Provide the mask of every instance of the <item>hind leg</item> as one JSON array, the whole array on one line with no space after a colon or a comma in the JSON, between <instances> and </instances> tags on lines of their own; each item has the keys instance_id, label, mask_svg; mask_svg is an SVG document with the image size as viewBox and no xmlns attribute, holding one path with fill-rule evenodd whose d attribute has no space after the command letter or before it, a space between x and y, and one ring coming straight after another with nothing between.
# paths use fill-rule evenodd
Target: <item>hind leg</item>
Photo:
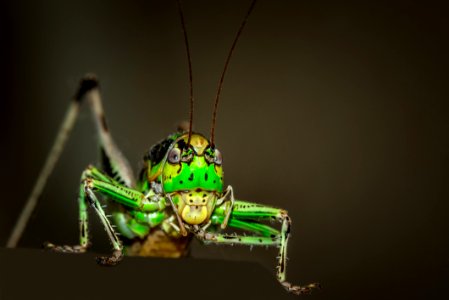
<instances>
[{"instance_id":1,"label":"hind leg","mask_svg":"<svg viewBox=\"0 0 449 300\"><path fill-rule=\"evenodd\" d=\"M129 187L134 187L136 183L132 170L128 162L114 142L107 123L102 103L98 82L94 76L86 76L81 82L79 92L81 96L77 96L78 101L86 101L90 106L94 119L100 144L102 170L109 176L115 180Z\"/></svg>"},{"instance_id":2,"label":"hind leg","mask_svg":"<svg viewBox=\"0 0 449 300\"><path fill-rule=\"evenodd\" d=\"M132 171L127 161L120 152L113 141L108 128L104 114L101 98L99 91L99 84L95 76L91 75L86 75L81 81L78 89L72 100L58 132L56 138L44 165L39 174L31 192L7 242L7 247L12 248L16 247L36 206L38 200L64 148L77 119L82 102L87 101L92 109L100 142L103 166L107 172L107 174L130 187L135 186L135 180Z\"/></svg>"}]
</instances>

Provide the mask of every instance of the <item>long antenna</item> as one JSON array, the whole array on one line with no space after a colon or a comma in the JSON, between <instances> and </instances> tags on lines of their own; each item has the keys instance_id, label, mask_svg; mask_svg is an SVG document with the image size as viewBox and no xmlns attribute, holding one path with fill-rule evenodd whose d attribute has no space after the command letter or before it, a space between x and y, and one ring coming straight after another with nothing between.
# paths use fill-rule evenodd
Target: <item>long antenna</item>
<instances>
[{"instance_id":1,"label":"long antenna","mask_svg":"<svg viewBox=\"0 0 449 300\"><path fill-rule=\"evenodd\" d=\"M214 146L214 140L215 136L214 132L215 130L216 118L218 107L221 92L225 74L227 70L230 60L237 42L244 28L248 18L252 11L257 1L258 0L253 0L241 25L237 33L230 50L227 57L221 77L218 86L217 94L216 94L213 114L211 130L211 136L210 140L211 146Z\"/></svg>"},{"instance_id":2,"label":"long antenna","mask_svg":"<svg viewBox=\"0 0 449 300\"><path fill-rule=\"evenodd\" d=\"M191 60L190 51L187 34L185 22L181 4L180 0L177 0L178 9L180 16L184 38L185 45L188 62L189 71L189 75L190 97L190 111L189 130L189 134L187 144L188 146L190 143L192 132L193 118L194 106L193 85L192 67Z\"/></svg>"}]
</instances>

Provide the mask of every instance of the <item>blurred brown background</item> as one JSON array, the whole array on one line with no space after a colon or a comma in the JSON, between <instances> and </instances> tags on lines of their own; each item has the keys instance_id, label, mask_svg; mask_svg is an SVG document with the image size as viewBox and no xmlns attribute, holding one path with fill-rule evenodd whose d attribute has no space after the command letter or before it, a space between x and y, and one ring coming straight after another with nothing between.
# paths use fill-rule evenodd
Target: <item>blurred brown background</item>
<instances>
[{"instance_id":1,"label":"blurred brown background","mask_svg":"<svg viewBox=\"0 0 449 300\"><path fill-rule=\"evenodd\" d=\"M238 198L286 208L293 220L293 233L289 249L288 277L293 282L320 281L326 288L310 299L442 299L448 293L449 275L448 165L449 61L449 6L438 2L388 1L262 1L258 2L239 41L226 77L218 117L216 143L224 154L226 182L232 185ZM101 81L107 119L116 141L137 171L143 154L151 145L171 133L177 123L188 118L188 87L187 64L178 12L174 1L78 1L26 1L2 3L0 23L2 69L0 106L2 131L1 164L2 197L0 212L0 243L4 244L51 146L58 127L81 76L88 72L96 73ZM232 41L249 5L249 1L185 1L184 8L191 48L196 98L194 129L208 134L217 82ZM88 110L84 109L80 119L21 242L20 247L38 248L46 240L58 243L76 243L78 210L76 200L80 173L88 164L98 159L94 128ZM276 250L204 246L194 243L193 256L260 262L272 271L275 265ZM93 215L93 252L108 251L108 242L97 218Z\"/></svg>"}]
</instances>

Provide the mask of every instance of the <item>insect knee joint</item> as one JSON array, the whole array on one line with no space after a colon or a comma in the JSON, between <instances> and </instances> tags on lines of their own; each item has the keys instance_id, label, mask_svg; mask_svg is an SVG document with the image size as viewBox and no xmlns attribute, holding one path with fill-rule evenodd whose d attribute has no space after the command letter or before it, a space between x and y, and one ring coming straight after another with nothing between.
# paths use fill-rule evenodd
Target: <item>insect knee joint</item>
<instances>
[{"instance_id":1,"label":"insect knee joint","mask_svg":"<svg viewBox=\"0 0 449 300\"><path fill-rule=\"evenodd\" d=\"M99 83L95 74L86 74L81 80L79 86L79 87L74 97L75 101L80 102L87 93L92 90L99 87Z\"/></svg>"}]
</instances>

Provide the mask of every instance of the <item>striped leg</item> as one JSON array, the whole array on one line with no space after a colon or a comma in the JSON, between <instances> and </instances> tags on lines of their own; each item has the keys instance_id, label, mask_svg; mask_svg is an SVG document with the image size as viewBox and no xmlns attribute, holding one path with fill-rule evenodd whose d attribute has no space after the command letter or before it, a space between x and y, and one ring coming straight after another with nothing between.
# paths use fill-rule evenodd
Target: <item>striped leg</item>
<instances>
[{"instance_id":1,"label":"striped leg","mask_svg":"<svg viewBox=\"0 0 449 300\"><path fill-rule=\"evenodd\" d=\"M44 243L44 247L53 251L59 252L70 253L84 253L90 245L89 237L88 224L88 205L86 197L86 186L83 182L80 186L79 197L78 195L79 211L79 223L80 241L79 245L55 245L48 242ZM94 178L106 181L112 183L112 180L103 174L97 169L90 165L82 174L81 179L82 182L88 178ZM103 221L102 216L106 215L100 205L98 209L96 202L98 202L94 194L94 200L91 200L90 203L102 220L103 224L107 231L107 226Z\"/></svg>"},{"instance_id":2,"label":"striped leg","mask_svg":"<svg viewBox=\"0 0 449 300\"><path fill-rule=\"evenodd\" d=\"M90 245L89 237L88 224L88 211L87 213L88 205L86 199L85 185L81 183L78 198L79 210L79 221L80 243L79 245L55 245L48 242L44 243L44 247L55 251L69 253L84 253ZM81 182L82 182L88 178L93 178L107 182L111 183L115 182L96 168L90 165L82 174L81 178Z\"/></svg>"},{"instance_id":3,"label":"striped leg","mask_svg":"<svg viewBox=\"0 0 449 300\"><path fill-rule=\"evenodd\" d=\"M80 226L80 245L72 246L58 246L48 243L46 246L54 251L76 253L80 253L85 251L89 243L88 232L88 226L87 203L93 208L101 220L112 244L114 252L111 257L99 257L98 262L102 264L112 265L117 263L121 260L122 254L122 246L101 205L94 192L107 196L110 200L142 212L148 213L160 211L165 208L165 199L162 198L157 201L148 199L140 192L122 185L93 166L89 166L83 173L79 196L80 214L79 222ZM137 232L135 228L128 228ZM139 231L144 230L141 228L137 228ZM143 217L148 216L144 213Z\"/></svg>"},{"instance_id":4,"label":"striped leg","mask_svg":"<svg viewBox=\"0 0 449 300\"><path fill-rule=\"evenodd\" d=\"M313 289L319 287L319 284L315 283L302 286L293 285L286 281L287 248L291 225L291 220L285 210L249 202L237 201L236 199L229 224L229 226L258 234L258 236L241 236L224 234L208 233L209 232L201 233L197 236L206 242L221 244L238 244L254 246L276 246L280 248L279 252L277 269L276 274L279 281L286 290L297 295L308 293ZM224 208L219 207L213 212L212 221L215 224L222 224L224 217ZM272 227L258 222L259 221L277 220L282 223L280 232Z\"/></svg>"},{"instance_id":5,"label":"striped leg","mask_svg":"<svg viewBox=\"0 0 449 300\"><path fill-rule=\"evenodd\" d=\"M123 248L120 241L110 223L101 205L101 204L89 185L89 182L85 180L81 185L79 198L80 210L80 245L72 246L57 246L50 243L46 243L46 247L54 251L69 253L84 253L89 243L88 234L87 206L86 199L99 217L108 235L113 247L113 252L111 256L98 257L97 262L104 265L115 265L122 259L123 255L122 250Z\"/></svg>"},{"instance_id":6,"label":"striped leg","mask_svg":"<svg viewBox=\"0 0 449 300\"><path fill-rule=\"evenodd\" d=\"M111 256L97 257L97 263L105 265L114 265L121 261L123 255L122 251L123 247L119 239L116 234L103 210L99 201L96 196L93 192L92 187L90 186L88 181L85 181L85 191L91 206L92 206L99 217L105 229L112 244L113 248L113 252Z\"/></svg>"}]
</instances>

